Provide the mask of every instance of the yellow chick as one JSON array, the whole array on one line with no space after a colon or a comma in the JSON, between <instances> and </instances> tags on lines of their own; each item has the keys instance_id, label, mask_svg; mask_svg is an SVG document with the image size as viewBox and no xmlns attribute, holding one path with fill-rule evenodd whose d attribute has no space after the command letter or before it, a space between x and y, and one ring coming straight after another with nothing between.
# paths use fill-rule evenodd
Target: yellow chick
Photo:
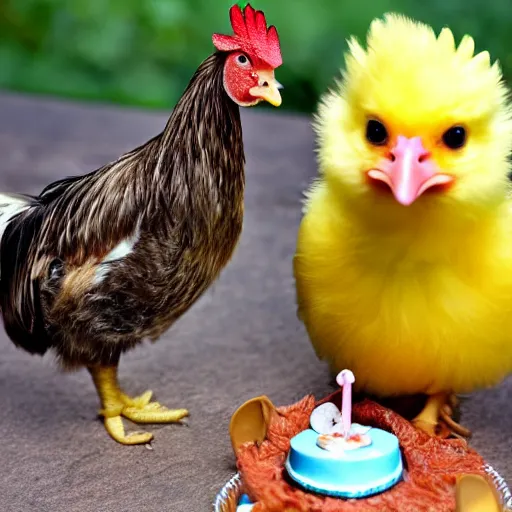
<instances>
[{"instance_id":1,"label":"yellow chick","mask_svg":"<svg viewBox=\"0 0 512 512\"><path fill-rule=\"evenodd\" d=\"M372 22L365 49L351 38L342 81L324 97L315 120L319 160L319 178L308 192L294 260L299 317L303 320L318 357L328 361L334 372L350 367L356 377L356 389L381 397L428 394L425 410L413 420L417 426L433 434L446 423L458 434L471 434L450 418L455 394L495 385L512 371L512 216L507 175L511 168L507 158L512 148L512 111L498 63L491 64L488 52L474 54L474 40L466 35L457 48L451 31L445 27L437 37L430 26L391 13Z\"/></svg>"}]
</instances>

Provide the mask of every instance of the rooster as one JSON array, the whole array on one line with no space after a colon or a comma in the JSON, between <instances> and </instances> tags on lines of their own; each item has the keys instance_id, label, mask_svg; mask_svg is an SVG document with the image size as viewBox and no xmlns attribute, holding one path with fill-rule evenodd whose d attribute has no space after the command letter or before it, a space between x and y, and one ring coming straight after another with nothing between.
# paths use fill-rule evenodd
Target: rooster
<instances>
[{"instance_id":1,"label":"rooster","mask_svg":"<svg viewBox=\"0 0 512 512\"><path fill-rule=\"evenodd\" d=\"M489 52L474 53L474 40L467 35L457 47L452 33L447 27L437 36L429 26L398 15L389 15L372 23L365 48L352 39L342 83L324 97L316 119L320 176L309 192L299 232L295 260L295 273L299 311L316 351L336 372L349 366L356 376L357 390L384 398L411 395L428 395L425 407L413 422L429 434L470 436L470 431L451 418L458 401L456 395L495 385L512 372L512 219L508 156L512 148L512 108L499 65L490 63Z\"/></svg>"},{"instance_id":2,"label":"rooster","mask_svg":"<svg viewBox=\"0 0 512 512\"><path fill-rule=\"evenodd\" d=\"M120 389L117 378L120 356L146 339L155 341L190 308L216 278L231 258L242 230L245 162L239 106L250 107L264 100L275 106L281 105L280 86L273 73L282 63L279 39L275 27L267 25L264 14L247 5L243 10L236 4L229 12L234 35L212 35L216 51L199 66L162 132L151 140L109 164L83 176L67 178L50 184L37 197L3 194L0 198L0 304L6 332L15 345L35 355L53 351L63 369L88 368L99 396L106 430L119 443L132 445L150 442L153 437L149 432L125 432L122 416L138 423L177 423L189 414L186 409L171 410L151 400L151 391L132 399Z\"/></svg>"}]
</instances>

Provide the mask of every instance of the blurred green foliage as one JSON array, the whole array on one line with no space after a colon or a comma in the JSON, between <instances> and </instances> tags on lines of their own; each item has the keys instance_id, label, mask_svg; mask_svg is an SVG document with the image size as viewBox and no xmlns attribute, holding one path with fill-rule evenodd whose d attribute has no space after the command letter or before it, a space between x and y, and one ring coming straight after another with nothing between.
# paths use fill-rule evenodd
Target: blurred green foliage
<instances>
[{"instance_id":1,"label":"blurred green foliage","mask_svg":"<svg viewBox=\"0 0 512 512\"><path fill-rule=\"evenodd\" d=\"M214 32L229 33L228 9L235 0L0 0L0 87L17 90L162 108L172 107L178 99L192 74L202 60L213 51L211 36ZM253 0L254 7L264 10L270 23L276 25L280 34L284 63L277 73L277 77L285 86L283 108L307 112L313 110L320 94L331 84L341 65L347 37L354 34L362 39L372 18L389 11L401 12L431 24L438 30L448 24L458 39L467 32L475 37L478 49L488 49L492 56L500 59L507 77L512 77L512 45L509 34L512 23L512 0L300 0Z\"/></svg>"}]
</instances>

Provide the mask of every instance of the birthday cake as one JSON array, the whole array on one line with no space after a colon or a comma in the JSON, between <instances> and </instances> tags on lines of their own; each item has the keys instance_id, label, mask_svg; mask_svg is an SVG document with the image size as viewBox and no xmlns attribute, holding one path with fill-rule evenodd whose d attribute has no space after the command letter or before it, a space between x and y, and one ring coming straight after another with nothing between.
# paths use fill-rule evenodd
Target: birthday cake
<instances>
[{"instance_id":1,"label":"birthday cake","mask_svg":"<svg viewBox=\"0 0 512 512\"><path fill-rule=\"evenodd\" d=\"M318 438L323 439L314 430L308 428L291 439L291 445L288 457L285 463L285 467L290 477L306 489L328 495L350 498L359 498L386 490L401 479L403 468L397 437L380 429L371 429L366 435L369 439L369 445L356 449L350 449L346 451L341 447L338 451L335 447L337 441L345 442L344 438L332 436L330 440L325 440L326 446L333 445L333 449L325 448L319 445Z\"/></svg>"},{"instance_id":2,"label":"birthday cake","mask_svg":"<svg viewBox=\"0 0 512 512\"><path fill-rule=\"evenodd\" d=\"M384 430L351 423L351 386L354 381L353 373L345 369L338 377L338 382L343 388L342 412L331 402L320 405L312 413L310 419L310 428L299 433L290 440L290 449L285 464L288 475L305 489L322 494L338 497L351 498L364 497L387 490L402 478L403 467L398 437Z\"/></svg>"},{"instance_id":3,"label":"birthday cake","mask_svg":"<svg viewBox=\"0 0 512 512\"><path fill-rule=\"evenodd\" d=\"M243 490L236 512L282 512L286 510L297 512L347 512L351 511L380 512L410 511L419 512L501 512L504 508L496 489L486 472L484 459L463 440L437 438L417 429L407 420L395 412L372 401L365 400L352 406L350 396L350 371L337 377L344 389L318 402L310 395L290 406L277 408L265 397L259 397L246 403L233 415L230 430Z\"/></svg>"}]
</instances>

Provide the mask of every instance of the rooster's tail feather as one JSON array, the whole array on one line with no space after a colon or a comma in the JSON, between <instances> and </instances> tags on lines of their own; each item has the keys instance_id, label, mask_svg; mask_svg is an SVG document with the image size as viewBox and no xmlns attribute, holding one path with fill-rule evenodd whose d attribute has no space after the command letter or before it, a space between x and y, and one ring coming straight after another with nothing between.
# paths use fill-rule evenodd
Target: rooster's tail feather
<instances>
[{"instance_id":1,"label":"rooster's tail feather","mask_svg":"<svg viewBox=\"0 0 512 512\"><path fill-rule=\"evenodd\" d=\"M12 194L0 193L0 242L7 226L12 219L30 207L33 199L29 196L25 196L18 194Z\"/></svg>"}]
</instances>

